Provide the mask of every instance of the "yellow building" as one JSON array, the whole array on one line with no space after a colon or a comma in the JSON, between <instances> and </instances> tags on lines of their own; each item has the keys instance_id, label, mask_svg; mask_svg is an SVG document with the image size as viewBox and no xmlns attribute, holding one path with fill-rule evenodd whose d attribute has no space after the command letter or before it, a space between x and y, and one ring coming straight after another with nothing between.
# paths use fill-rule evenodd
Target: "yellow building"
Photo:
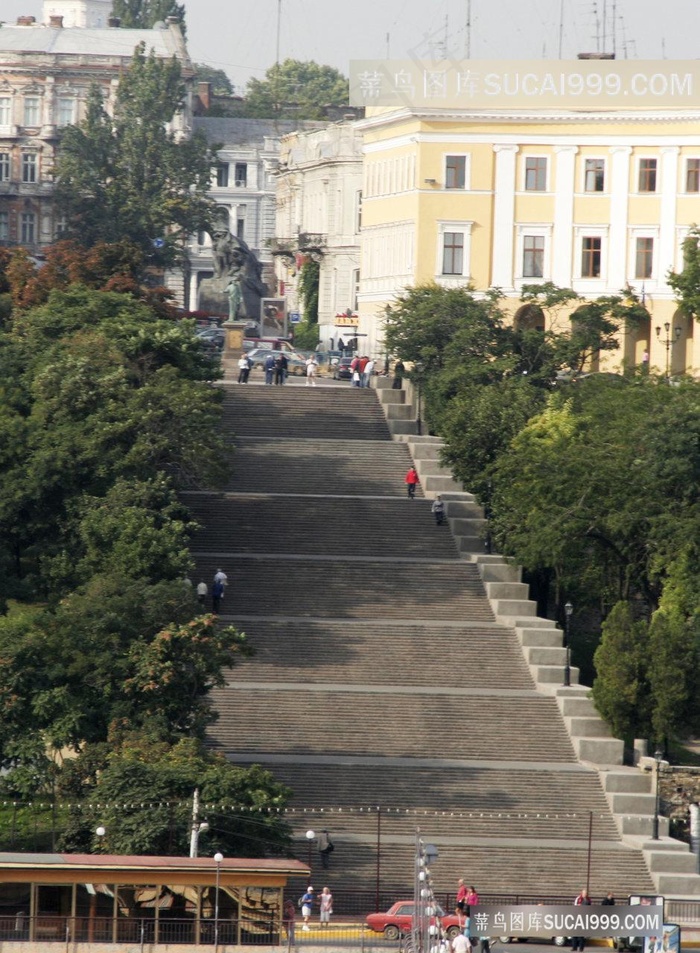
<instances>
[{"instance_id":1,"label":"yellow building","mask_svg":"<svg viewBox=\"0 0 700 953\"><path fill-rule=\"evenodd\" d=\"M380 352L384 309L405 287L430 280L449 287L471 283L478 292L497 286L506 296L505 308L519 320L533 317L519 310L522 286L550 281L572 289L584 299L616 294L629 284L643 300L649 312L648 324L625 336L619 350L605 356L607 368L649 361L652 367L674 373L700 369L700 341L692 320L680 314L667 280L668 270L682 268L681 243L700 216L700 75L697 64L589 62L518 64L474 62L431 67L420 64L353 64L353 101L367 105L367 118L359 124L365 140L359 308L362 329ZM551 318L562 329L569 321L571 310Z\"/></svg>"}]
</instances>

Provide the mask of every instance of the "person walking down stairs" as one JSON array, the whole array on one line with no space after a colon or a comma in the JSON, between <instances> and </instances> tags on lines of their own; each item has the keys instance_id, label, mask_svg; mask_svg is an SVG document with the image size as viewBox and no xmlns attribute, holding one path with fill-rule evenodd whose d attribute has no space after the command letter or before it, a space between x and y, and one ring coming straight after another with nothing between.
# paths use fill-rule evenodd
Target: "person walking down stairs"
<instances>
[{"instance_id":1,"label":"person walking down stairs","mask_svg":"<svg viewBox=\"0 0 700 953\"><path fill-rule=\"evenodd\" d=\"M416 487L420 482L418 474L414 466L411 466L405 477L405 481L407 488L408 498L413 499L415 496Z\"/></svg>"},{"instance_id":2,"label":"person walking down stairs","mask_svg":"<svg viewBox=\"0 0 700 953\"><path fill-rule=\"evenodd\" d=\"M431 511L435 518L437 527L445 524L446 518L445 504L442 500L440 495L438 495L431 506Z\"/></svg>"}]
</instances>

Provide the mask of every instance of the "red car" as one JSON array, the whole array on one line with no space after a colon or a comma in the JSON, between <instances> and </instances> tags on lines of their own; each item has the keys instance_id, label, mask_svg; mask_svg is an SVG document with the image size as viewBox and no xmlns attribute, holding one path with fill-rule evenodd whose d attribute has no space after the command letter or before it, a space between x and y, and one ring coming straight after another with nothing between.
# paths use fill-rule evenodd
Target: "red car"
<instances>
[{"instance_id":1,"label":"red car","mask_svg":"<svg viewBox=\"0 0 700 953\"><path fill-rule=\"evenodd\" d=\"M408 934L411 930L414 907L414 901L400 901L393 904L391 908L385 913L377 913L369 914L366 918L366 924L372 931L383 934L387 940L396 940L403 934ZM462 931L459 919L456 914L446 914L437 904L434 909L436 914L431 917L431 925L435 924L436 918L440 919L441 925L447 936L451 939Z\"/></svg>"}]
</instances>

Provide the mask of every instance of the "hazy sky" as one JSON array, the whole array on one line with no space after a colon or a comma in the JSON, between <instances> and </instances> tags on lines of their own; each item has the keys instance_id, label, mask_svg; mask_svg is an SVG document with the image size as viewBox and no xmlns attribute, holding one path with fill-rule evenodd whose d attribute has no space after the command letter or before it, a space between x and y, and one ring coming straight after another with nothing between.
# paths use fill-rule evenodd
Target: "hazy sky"
<instances>
[{"instance_id":1,"label":"hazy sky","mask_svg":"<svg viewBox=\"0 0 700 953\"><path fill-rule=\"evenodd\" d=\"M470 45L472 58L505 59L556 58L559 52L560 10L564 7L562 57L602 50L604 35L606 52L613 50L613 31L617 56L638 59L695 59L699 56L700 0L575 0L367 0L186 0L189 47L193 60L224 69L241 92L250 76L261 77L275 61L278 12L281 8L280 58L311 59L334 66L347 74L350 59L384 58L388 51L392 58L427 55L446 40L449 56L462 56L466 47L468 11L471 7ZM41 15L42 0L0 0L0 18L11 23L21 14Z\"/></svg>"}]
</instances>

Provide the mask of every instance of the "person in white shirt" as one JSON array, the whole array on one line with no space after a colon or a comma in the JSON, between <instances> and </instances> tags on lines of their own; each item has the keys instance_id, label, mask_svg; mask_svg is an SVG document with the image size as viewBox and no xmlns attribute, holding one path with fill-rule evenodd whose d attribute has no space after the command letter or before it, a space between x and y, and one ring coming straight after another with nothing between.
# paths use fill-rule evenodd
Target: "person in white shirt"
<instances>
[{"instance_id":1,"label":"person in white shirt","mask_svg":"<svg viewBox=\"0 0 700 953\"><path fill-rule=\"evenodd\" d=\"M362 377L362 387L369 387L372 374L374 370L375 363L373 359L370 359L365 365Z\"/></svg>"},{"instance_id":2,"label":"person in white shirt","mask_svg":"<svg viewBox=\"0 0 700 953\"><path fill-rule=\"evenodd\" d=\"M223 587L227 585L227 576L219 567L214 576L214 582L222 583Z\"/></svg>"},{"instance_id":3,"label":"person in white shirt","mask_svg":"<svg viewBox=\"0 0 700 953\"><path fill-rule=\"evenodd\" d=\"M306 378L307 376L306 385L309 386L316 386L315 380L318 364L314 355L311 355L306 362Z\"/></svg>"}]
</instances>

